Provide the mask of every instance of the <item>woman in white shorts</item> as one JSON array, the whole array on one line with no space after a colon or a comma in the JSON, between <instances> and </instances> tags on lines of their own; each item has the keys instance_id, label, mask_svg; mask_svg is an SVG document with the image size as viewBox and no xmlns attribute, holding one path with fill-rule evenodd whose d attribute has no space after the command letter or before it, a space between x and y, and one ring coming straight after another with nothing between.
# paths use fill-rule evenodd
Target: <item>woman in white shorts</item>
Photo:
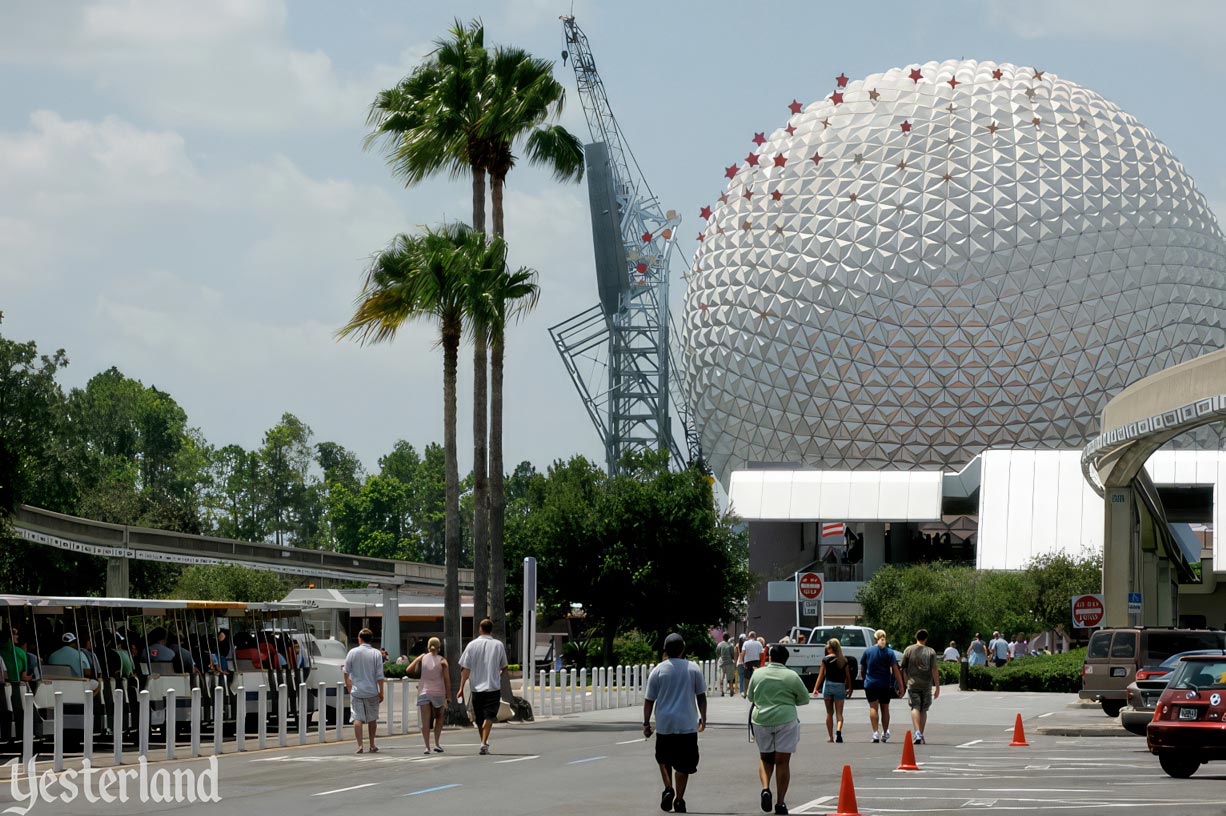
<instances>
[{"instance_id":1,"label":"woman in white shorts","mask_svg":"<svg viewBox=\"0 0 1226 816\"><path fill-rule=\"evenodd\" d=\"M431 754L430 735L432 729L434 733L434 745L433 752L444 753L440 743L444 720L444 706L451 697L449 672L447 659L440 657L441 643L438 637L430 637L428 644L428 652L415 658L406 670L406 674L411 673L420 665L420 675L417 704L419 708L422 734L425 746L425 754Z\"/></svg>"},{"instance_id":2,"label":"woman in white shorts","mask_svg":"<svg viewBox=\"0 0 1226 816\"><path fill-rule=\"evenodd\" d=\"M752 674L746 694L754 706L751 718L752 731L759 753L760 804L762 811L787 814L788 810L785 799L790 783L790 758L797 750L800 733L800 724L796 707L809 704L809 692L798 674L786 668L786 662L789 654L786 646L775 644L767 652L770 662ZM773 775L776 788L773 796L770 788Z\"/></svg>"}]
</instances>

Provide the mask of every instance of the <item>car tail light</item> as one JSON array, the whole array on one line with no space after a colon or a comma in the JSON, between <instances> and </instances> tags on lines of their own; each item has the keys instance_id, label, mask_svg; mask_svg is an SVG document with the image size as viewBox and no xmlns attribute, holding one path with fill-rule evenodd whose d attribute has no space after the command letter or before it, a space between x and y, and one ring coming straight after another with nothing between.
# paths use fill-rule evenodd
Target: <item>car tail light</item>
<instances>
[{"instance_id":1,"label":"car tail light","mask_svg":"<svg viewBox=\"0 0 1226 816\"><path fill-rule=\"evenodd\" d=\"M1145 669L1137 671L1135 678L1137 681L1146 680L1155 677L1160 677L1168 674L1170 670L1143 670Z\"/></svg>"}]
</instances>

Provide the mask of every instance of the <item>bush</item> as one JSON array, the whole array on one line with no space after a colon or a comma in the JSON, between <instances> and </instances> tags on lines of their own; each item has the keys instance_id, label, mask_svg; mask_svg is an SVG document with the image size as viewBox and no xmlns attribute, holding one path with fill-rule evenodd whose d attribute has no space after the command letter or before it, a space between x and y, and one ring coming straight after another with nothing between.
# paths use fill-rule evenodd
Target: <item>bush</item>
<instances>
[{"instance_id":1,"label":"bush","mask_svg":"<svg viewBox=\"0 0 1226 816\"><path fill-rule=\"evenodd\" d=\"M1085 648L1072 650L1067 654L1034 656L1017 659L1000 669L975 666L968 668L969 690L984 691L1021 691L1063 693L1073 693L1081 688L1081 670L1085 656ZM938 664L941 685L958 685L960 681L960 664L942 662Z\"/></svg>"},{"instance_id":2,"label":"bush","mask_svg":"<svg viewBox=\"0 0 1226 816\"><path fill-rule=\"evenodd\" d=\"M614 639L614 665L654 664L659 661L659 656L652 644L636 631Z\"/></svg>"}]
</instances>

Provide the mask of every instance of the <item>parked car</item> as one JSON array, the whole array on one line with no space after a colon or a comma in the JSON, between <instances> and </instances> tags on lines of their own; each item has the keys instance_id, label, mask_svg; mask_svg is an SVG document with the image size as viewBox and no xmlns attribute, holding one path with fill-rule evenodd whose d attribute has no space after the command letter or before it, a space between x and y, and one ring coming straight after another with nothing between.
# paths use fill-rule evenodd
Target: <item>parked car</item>
<instances>
[{"instance_id":1,"label":"parked car","mask_svg":"<svg viewBox=\"0 0 1226 816\"><path fill-rule=\"evenodd\" d=\"M787 667L797 672L811 690L817 678L827 642L832 638L838 638L844 655L851 662L854 688L863 688L860 665L865 649L874 644L873 636L875 631L872 627L848 625L844 626L823 626L812 628L794 628L790 635L791 643L783 644L790 650ZM797 642L799 634L805 635L806 642L802 644ZM894 650L896 659L901 659L901 652Z\"/></svg>"},{"instance_id":2,"label":"parked car","mask_svg":"<svg viewBox=\"0 0 1226 816\"><path fill-rule=\"evenodd\" d=\"M1120 715L1122 725L1129 731L1140 736L1146 736L1146 729L1153 716L1155 708L1170 678L1172 672L1183 657L1202 654L1221 655L1226 654L1221 650L1197 650L1175 654L1157 665L1144 667L1136 672L1135 681L1126 689L1126 704Z\"/></svg>"},{"instance_id":3,"label":"parked car","mask_svg":"<svg viewBox=\"0 0 1226 816\"><path fill-rule=\"evenodd\" d=\"M1226 631L1205 629L1185 629L1170 627L1125 627L1100 630L1091 637L1082 671L1082 686L1079 697L1100 702L1105 713L1112 718L1118 716L1125 704L1127 686L1135 680L1137 671L1143 667L1157 664L1177 653L1205 649L1226 651Z\"/></svg>"},{"instance_id":4,"label":"parked car","mask_svg":"<svg viewBox=\"0 0 1226 816\"><path fill-rule=\"evenodd\" d=\"M1153 719L1147 727L1147 744L1151 753L1157 755L1162 768L1168 775L1177 778L1189 778L1204 762L1226 760L1226 655L1194 655L1183 658L1171 673L1169 682L1160 699Z\"/></svg>"}]
</instances>

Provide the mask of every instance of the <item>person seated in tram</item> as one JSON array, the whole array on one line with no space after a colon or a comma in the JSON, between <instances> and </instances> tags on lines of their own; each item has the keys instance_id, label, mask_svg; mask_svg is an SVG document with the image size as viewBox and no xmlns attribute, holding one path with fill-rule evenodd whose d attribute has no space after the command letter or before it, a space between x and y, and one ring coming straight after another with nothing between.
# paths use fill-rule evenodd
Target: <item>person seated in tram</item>
<instances>
[{"instance_id":1,"label":"person seated in tram","mask_svg":"<svg viewBox=\"0 0 1226 816\"><path fill-rule=\"evenodd\" d=\"M236 635L234 639L235 651L235 659L242 661L249 661L258 669L278 667L279 663L275 649L268 639L263 637L257 638L257 634L250 632L243 632Z\"/></svg>"},{"instance_id":2,"label":"person seated in tram","mask_svg":"<svg viewBox=\"0 0 1226 816\"><path fill-rule=\"evenodd\" d=\"M215 650L210 653L211 670L220 675L228 676L232 669L232 663L230 629L221 627L217 632L215 644Z\"/></svg>"},{"instance_id":3,"label":"person seated in tram","mask_svg":"<svg viewBox=\"0 0 1226 816\"><path fill-rule=\"evenodd\" d=\"M68 668L72 677L79 678L93 677L93 666L87 654L79 649L76 635L71 632L66 632L61 636L62 647L51 654L47 660L47 665L63 666Z\"/></svg>"},{"instance_id":4,"label":"person seated in tram","mask_svg":"<svg viewBox=\"0 0 1226 816\"><path fill-rule=\"evenodd\" d=\"M174 652L175 656L173 663L178 673L187 674L199 673L192 653L176 634L168 634L166 645Z\"/></svg>"},{"instance_id":5,"label":"person seated in tram","mask_svg":"<svg viewBox=\"0 0 1226 816\"><path fill-rule=\"evenodd\" d=\"M150 665L152 673L173 673L175 661L177 657L175 650L167 645L168 632L163 627L157 627L149 632L145 649L141 656L141 662Z\"/></svg>"}]
</instances>

